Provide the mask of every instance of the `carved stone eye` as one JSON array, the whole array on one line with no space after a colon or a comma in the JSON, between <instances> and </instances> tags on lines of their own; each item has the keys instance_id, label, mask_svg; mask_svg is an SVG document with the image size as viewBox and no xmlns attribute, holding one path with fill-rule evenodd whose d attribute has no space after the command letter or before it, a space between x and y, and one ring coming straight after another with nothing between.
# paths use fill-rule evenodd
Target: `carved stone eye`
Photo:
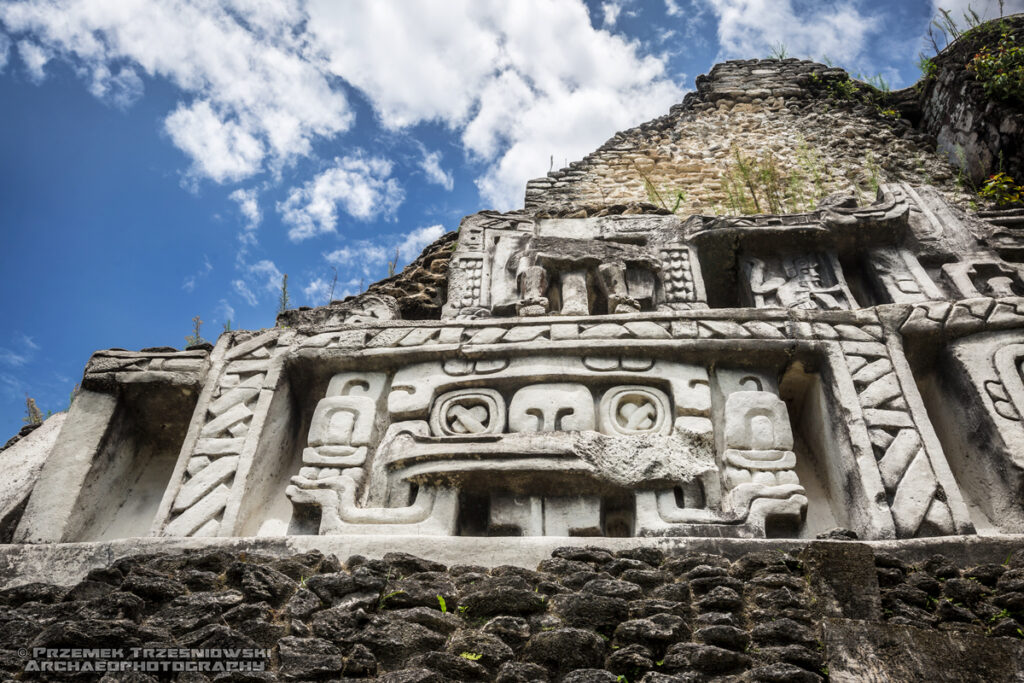
<instances>
[{"instance_id":1,"label":"carved stone eye","mask_svg":"<svg viewBox=\"0 0 1024 683\"><path fill-rule=\"evenodd\" d=\"M441 395L435 402L431 415L430 422L431 432L437 436L455 436L493 434L503 433L505 427L506 415L504 401L499 393L490 389L463 389Z\"/></svg>"},{"instance_id":2,"label":"carved stone eye","mask_svg":"<svg viewBox=\"0 0 1024 683\"><path fill-rule=\"evenodd\" d=\"M658 389L636 385L628 385L612 388L602 398L599 411L602 432L611 435L631 435L649 433L667 434L671 431L670 404L668 397Z\"/></svg>"}]
</instances>

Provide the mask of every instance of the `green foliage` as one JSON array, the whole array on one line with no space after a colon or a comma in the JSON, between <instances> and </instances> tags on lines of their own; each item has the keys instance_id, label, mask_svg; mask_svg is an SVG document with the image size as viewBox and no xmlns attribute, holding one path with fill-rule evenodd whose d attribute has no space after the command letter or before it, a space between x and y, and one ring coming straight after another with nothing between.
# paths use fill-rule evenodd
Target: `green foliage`
<instances>
[{"instance_id":1,"label":"green foliage","mask_svg":"<svg viewBox=\"0 0 1024 683\"><path fill-rule=\"evenodd\" d=\"M441 612L447 614L447 607L446 602L442 595L438 594L437 597Z\"/></svg>"},{"instance_id":2,"label":"green foliage","mask_svg":"<svg viewBox=\"0 0 1024 683\"><path fill-rule=\"evenodd\" d=\"M232 321L231 319L227 319L223 324L223 333L227 333L232 331Z\"/></svg>"},{"instance_id":3,"label":"green foliage","mask_svg":"<svg viewBox=\"0 0 1024 683\"><path fill-rule=\"evenodd\" d=\"M830 96L836 99L846 100L850 100L858 98L860 91L856 83L851 79L848 78L844 80L833 80L828 83L827 88Z\"/></svg>"},{"instance_id":4,"label":"green foliage","mask_svg":"<svg viewBox=\"0 0 1024 683\"><path fill-rule=\"evenodd\" d=\"M897 120L901 117L901 113L896 109L891 107L887 108L878 107L878 111L879 115L885 118L893 120Z\"/></svg>"},{"instance_id":5,"label":"green foliage","mask_svg":"<svg viewBox=\"0 0 1024 683\"><path fill-rule=\"evenodd\" d=\"M921 72L923 78L927 80L935 77L938 70L938 66L932 58L925 56L923 53L919 55L917 65Z\"/></svg>"},{"instance_id":6,"label":"green foliage","mask_svg":"<svg viewBox=\"0 0 1024 683\"><path fill-rule=\"evenodd\" d=\"M987 179L979 191L980 196L995 203L1000 207L1016 205L1024 203L1024 186L1017 185L1012 177L1008 176L1005 172L998 172Z\"/></svg>"},{"instance_id":7,"label":"green foliage","mask_svg":"<svg viewBox=\"0 0 1024 683\"><path fill-rule=\"evenodd\" d=\"M201 326L203 322L199 315L193 317L192 321L193 325L193 331L191 335L185 337L186 346L193 346L207 342L201 336Z\"/></svg>"},{"instance_id":8,"label":"green foliage","mask_svg":"<svg viewBox=\"0 0 1024 683\"><path fill-rule=\"evenodd\" d=\"M482 659L483 655L479 653L467 652L461 652L459 656L470 661L476 661Z\"/></svg>"},{"instance_id":9,"label":"green foliage","mask_svg":"<svg viewBox=\"0 0 1024 683\"><path fill-rule=\"evenodd\" d=\"M1024 48L1016 43L1015 36L1008 31L1003 31L997 44L993 46L985 45L976 53L966 67L970 71L974 72L989 97L1003 101L1024 103Z\"/></svg>"},{"instance_id":10,"label":"green foliage","mask_svg":"<svg viewBox=\"0 0 1024 683\"><path fill-rule=\"evenodd\" d=\"M398 590L385 594L382 593L379 599L378 604L378 611L384 608L388 600L400 594L403 594L407 591L401 590Z\"/></svg>"},{"instance_id":11,"label":"green foliage","mask_svg":"<svg viewBox=\"0 0 1024 683\"><path fill-rule=\"evenodd\" d=\"M769 54L768 58L780 60L786 59L789 55L786 47L784 43L780 42L773 45Z\"/></svg>"},{"instance_id":12,"label":"green foliage","mask_svg":"<svg viewBox=\"0 0 1024 683\"><path fill-rule=\"evenodd\" d=\"M288 290L288 275L284 274L282 278L282 283L279 292L278 314L283 313L291 307L290 296Z\"/></svg>"},{"instance_id":13,"label":"green foliage","mask_svg":"<svg viewBox=\"0 0 1024 683\"><path fill-rule=\"evenodd\" d=\"M875 75L865 77L864 75L858 73L857 78L863 81L877 90L886 93L891 91L891 86L880 73L873 74Z\"/></svg>"}]
</instances>

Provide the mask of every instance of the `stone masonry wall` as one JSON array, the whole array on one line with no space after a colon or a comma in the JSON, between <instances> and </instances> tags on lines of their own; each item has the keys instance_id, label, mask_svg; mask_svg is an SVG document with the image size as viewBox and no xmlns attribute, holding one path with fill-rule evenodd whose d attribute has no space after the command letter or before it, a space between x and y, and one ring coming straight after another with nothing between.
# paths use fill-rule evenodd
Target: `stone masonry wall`
<instances>
[{"instance_id":1,"label":"stone masonry wall","mask_svg":"<svg viewBox=\"0 0 1024 683\"><path fill-rule=\"evenodd\" d=\"M958 190L951 165L934 154L934 140L891 112L884 116L884 107L866 101L867 86L854 84L844 71L808 61L767 59L726 62L715 66L710 73L697 79L697 90L664 116L617 134L596 151L565 168L528 182L525 198L526 210L557 215L590 215L622 212L622 205L643 202L684 215L694 213L717 214L745 213L732 206L724 184L739 154L745 159L764 162L773 156L787 198L777 212L762 206L760 213L796 212L814 207L818 200L835 192L851 192L865 198L873 197L878 183L898 180L936 185L955 200Z\"/></svg>"},{"instance_id":2,"label":"stone masonry wall","mask_svg":"<svg viewBox=\"0 0 1024 683\"><path fill-rule=\"evenodd\" d=\"M973 182L979 184L992 174L1001 170L1020 181L1024 175L1024 123L1019 102L1002 102L990 100L974 74L966 68L982 44L996 44L1004 31L1015 37L1018 45L1024 40L1024 15L1017 15L1002 21L991 22L969 32L934 59L936 74L923 80L918 88L923 116L921 128L936 136L940 153L946 155L953 164L963 168Z\"/></svg>"},{"instance_id":3,"label":"stone masonry wall","mask_svg":"<svg viewBox=\"0 0 1024 683\"><path fill-rule=\"evenodd\" d=\"M1024 553L1013 554L1004 563L964 567L940 555L914 566L857 542L818 542L792 554L774 550L747 553L732 561L717 554L669 554L649 547L612 552L593 547L562 547L533 571L517 567L446 566L398 552L377 561L356 555L342 562L316 552L274 558L220 550L131 556L92 571L72 588L35 583L0 591L0 674L22 680L97 680L99 675L72 676L35 670L69 658L60 648L122 648L124 655L109 655L109 661L132 661L131 648L206 648L262 650L249 660L265 663L267 672L243 674L110 675L102 681L315 680L410 682L474 681L583 683L716 681L943 680L954 666L960 680L1011 681L1024 663ZM187 653L171 659L193 661Z\"/></svg>"}]
</instances>

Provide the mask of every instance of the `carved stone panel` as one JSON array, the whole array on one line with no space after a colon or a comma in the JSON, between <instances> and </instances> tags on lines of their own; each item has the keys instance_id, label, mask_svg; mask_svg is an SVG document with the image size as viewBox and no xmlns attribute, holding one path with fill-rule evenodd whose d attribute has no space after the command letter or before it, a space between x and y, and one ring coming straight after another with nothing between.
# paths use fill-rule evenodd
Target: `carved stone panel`
<instances>
[{"instance_id":1,"label":"carved stone panel","mask_svg":"<svg viewBox=\"0 0 1024 683\"><path fill-rule=\"evenodd\" d=\"M582 431L595 429L596 424L595 417L594 400L590 390L582 384L568 383L553 383L528 386L517 391L510 401L508 418L510 432Z\"/></svg>"},{"instance_id":2,"label":"carved stone panel","mask_svg":"<svg viewBox=\"0 0 1024 683\"><path fill-rule=\"evenodd\" d=\"M888 301L894 303L915 303L923 301L943 299L943 295L909 250L901 248L886 247L871 250L868 258L870 275L887 296Z\"/></svg>"},{"instance_id":3,"label":"carved stone panel","mask_svg":"<svg viewBox=\"0 0 1024 683\"><path fill-rule=\"evenodd\" d=\"M652 387L631 385L614 387L603 394L599 408L600 432L610 435L667 434L673 429L669 398L661 391Z\"/></svg>"},{"instance_id":4,"label":"carved stone panel","mask_svg":"<svg viewBox=\"0 0 1024 683\"><path fill-rule=\"evenodd\" d=\"M465 436L503 433L505 429L506 415L504 399L497 391L490 389L463 389L444 394L437 399L431 412L430 423L432 433L438 436Z\"/></svg>"},{"instance_id":5,"label":"carved stone panel","mask_svg":"<svg viewBox=\"0 0 1024 683\"><path fill-rule=\"evenodd\" d=\"M741 258L741 284L747 304L760 308L788 308L806 310L845 310L856 308L856 303L845 282L838 260L832 253L790 253L779 256L748 255Z\"/></svg>"},{"instance_id":6,"label":"carved stone panel","mask_svg":"<svg viewBox=\"0 0 1024 683\"><path fill-rule=\"evenodd\" d=\"M963 298L1024 296L1024 266L1002 262L996 259L990 260L976 260L946 264L942 266L943 273Z\"/></svg>"}]
</instances>

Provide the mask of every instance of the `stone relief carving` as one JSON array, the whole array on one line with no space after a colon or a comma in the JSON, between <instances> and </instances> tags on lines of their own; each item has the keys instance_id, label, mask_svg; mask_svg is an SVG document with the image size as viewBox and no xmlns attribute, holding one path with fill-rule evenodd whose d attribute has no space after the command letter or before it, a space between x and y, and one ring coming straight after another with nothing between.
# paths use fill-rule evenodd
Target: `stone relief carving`
<instances>
[{"instance_id":1,"label":"stone relief carving","mask_svg":"<svg viewBox=\"0 0 1024 683\"><path fill-rule=\"evenodd\" d=\"M736 391L728 396L725 406L725 425L723 463L725 467L723 477L732 510L757 517L756 523L763 529L765 516L786 517L794 526L799 526L806 512L808 500L795 472L796 456L793 450L793 437L785 404L774 394L762 391Z\"/></svg>"},{"instance_id":2,"label":"stone relief carving","mask_svg":"<svg viewBox=\"0 0 1024 683\"><path fill-rule=\"evenodd\" d=\"M841 269L834 255L807 253L768 258L749 256L742 260L743 280L750 302L758 308L777 307L807 310L845 310L857 307L843 279Z\"/></svg>"},{"instance_id":3,"label":"stone relief carving","mask_svg":"<svg viewBox=\"0 0 1024 683\"><path fill-rule=\"evenodd\" d=\"M582 384L566 383L552 383L527 386L517 391L513 396L509 405L509 429L514 432L537 432L593 430L596 424L593 398L589 389Z\"/></svg>"},{"instance_id":4,"label":"stone relief carving","mask_svg":"<svg viewBox=\"0 0 1024 683\"><path fill-rule=\"evenodd\" d=\"M887 247L872 250L869 256L870 272L892 303L916 303L922 301L943 299L943 295L909 250Z\"/></svg>"},{"instance_id":5,"label":"stone relief carving","mask_svg":"<svg viewBox=\"0 0 1024 683\"><path fill-rule=\"evenodd\" d=\"M462 389L440 396L435 403L431 414L430 423L432 433L437 436L451 436L497 434L504 433L506 424L506 413L504 401L499 393L491 389Z\"/></svg>"},{"instance_id":6,"label":"stone relief carving","mask_svg":"<svg viewBox=\"0 0 1024 683\"><path fill-rule=\"evenodd\" d=\"M189 456L180 486L171 505L170 517L162 533L168 536L215 536L219 533L224 512L228 504L241 456L255 413L257 402L270 369L272 354L277 342L276 332L270 332L239 345L227 355L227 361L206 410L205 420L194 448Z\"/></svg>"},{"instance_id":7,"label":"stone relief carving","mask_svg":"<svg viewBox=\"0 0 1024 683\"><path fill-rule=\"evenodd\" d=\"M942 265L942 271L963 298L991 297L996 298L1024 296L1024 267L991 259L960 262Z\"/></svg>"}]
</instances>

